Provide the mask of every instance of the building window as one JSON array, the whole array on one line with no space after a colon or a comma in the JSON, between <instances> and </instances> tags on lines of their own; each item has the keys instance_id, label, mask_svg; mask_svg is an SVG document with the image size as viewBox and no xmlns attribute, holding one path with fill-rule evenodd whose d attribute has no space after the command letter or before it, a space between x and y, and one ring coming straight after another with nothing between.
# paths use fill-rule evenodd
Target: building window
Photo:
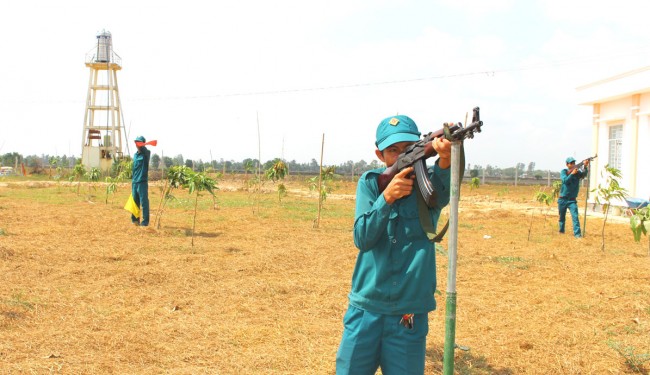
<instances>
[{"instance_id":1,"label":"building window","mask_svg":"<svg viewBox=\"0 0 650 375\"><path fill-rule=\"evenodd\" d=\"M609 127L609 166L621 170L622 165L621 161L622 157L622 149L623 129L623 125L615 125Z\"/></svg>"}]
</instances>

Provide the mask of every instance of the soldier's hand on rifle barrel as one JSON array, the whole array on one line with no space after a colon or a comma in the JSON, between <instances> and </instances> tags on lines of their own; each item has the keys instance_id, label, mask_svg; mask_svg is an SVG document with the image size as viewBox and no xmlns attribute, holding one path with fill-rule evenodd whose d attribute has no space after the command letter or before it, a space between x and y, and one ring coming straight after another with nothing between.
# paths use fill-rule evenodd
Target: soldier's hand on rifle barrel
<instances>
[{"instance_id":1,"label":"soldier's hand on rifle barrel","mask_svg":"<svg viewBox=\"0 0 650 375\"><path fill-rule=\"evenodd\" d=\"M440 168L445 169L449 168L451 163L450 159L451 155L451 142L443 137L438 137L432 141L434 149L437 153L439 157L439 161L438 164Z\"/></svg>"},{"instance_id":2,"label":"soldier's hand on rifle barrel","mask_svg":"<svg viewBox=\"0 0 650 375\"><path fill-rule=\"evenodd\" d=\"M413 187L414 180L413 167L408 167L397 173L387 186L383 193L384 197L386 201L389 205L394 203L395 201L411 194Z\"/></svg>"},{"instance_id":3,"label":"soldier's hand on rifle barrel","mask_svg":"<svg viewBox=\"0 0 650 375\"><path fill-rule=\"evenodd\" d=\"M589 166L590 160L591 159L586 159L584 162L584 166L587 167Z\"/></svg>"}]
</instances>

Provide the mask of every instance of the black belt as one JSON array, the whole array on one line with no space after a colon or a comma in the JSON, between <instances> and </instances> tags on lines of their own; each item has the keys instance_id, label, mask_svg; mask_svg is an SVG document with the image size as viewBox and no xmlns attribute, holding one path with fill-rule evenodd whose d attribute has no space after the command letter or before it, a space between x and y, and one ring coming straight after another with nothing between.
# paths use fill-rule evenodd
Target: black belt
<instances>
[{"instance_id":1,"label":"black belt","mask_svg":"<svg viewBox=\"0 0 650 375\"><path fill-rule=\"evenodd\" d=\"M563 196L559 197L559 199L572 200L576 200L576 198L570 198L562 197Z\"/></svg>"}]
</instances>

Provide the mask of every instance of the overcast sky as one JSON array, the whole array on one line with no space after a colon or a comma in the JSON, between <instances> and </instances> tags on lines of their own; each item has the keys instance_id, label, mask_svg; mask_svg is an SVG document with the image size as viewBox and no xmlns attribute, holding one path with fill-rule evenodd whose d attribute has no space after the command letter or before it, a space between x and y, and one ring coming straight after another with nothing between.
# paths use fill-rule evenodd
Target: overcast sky
<instances>
[{"instance_id":1,"label":"overcast sky","mask_svg":"<svg viewBox=\"0 0 650 375\"><path fill-rule=\"evenodd\" d=\"M325 133L324 164L374 159L375 129L381 119L399 113L413 117L422 132L436 130L446 121L463 122L474 106L480 106L485 131L466 143L467 163L503 167L533 162L541 169L562 169L565 156L587 157L591 150L591 108L579 105L575 90L578 86L650 64L650 34L647 30L647 1L497 0L400 1L396 0L262 1L111 1L107 2L22 0L0 2L0 153L80 155L88 74L84 55L96 47L96 34L104 28L112 34L114 51L122 58L122 70L118 72L119 91L130 145L137 134L159 142L153 153L203 160L258 158L258 119L262 162L278 157L305 163L320 157L321 139Z\"/></svg>"}]
</instances>

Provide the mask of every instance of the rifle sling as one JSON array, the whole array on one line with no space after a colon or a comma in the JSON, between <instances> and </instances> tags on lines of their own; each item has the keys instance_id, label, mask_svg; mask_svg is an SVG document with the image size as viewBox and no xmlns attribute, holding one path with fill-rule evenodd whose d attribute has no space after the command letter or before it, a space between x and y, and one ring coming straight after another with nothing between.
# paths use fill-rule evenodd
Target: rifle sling
<instances>
[{"instance_id":1,"label":"rifle sling","mask_svg":"<svg viewBox=\"0 0 650 375\"><path fill-rule=\"evenodd\" d=\"M419 217L421 225L427 236L432 243L437 243L441 242L448 229L449 223L449 219L439 233L436 233L436 228L434 228L429 209L419 189L415 189L417 190L418 209ZM462 141L461 142L460 149L461 153L460 157L459 186L465 171L465 160L464 145ZM458 193L460 195L460 188Z\"/></svg>"}]
</instances>

